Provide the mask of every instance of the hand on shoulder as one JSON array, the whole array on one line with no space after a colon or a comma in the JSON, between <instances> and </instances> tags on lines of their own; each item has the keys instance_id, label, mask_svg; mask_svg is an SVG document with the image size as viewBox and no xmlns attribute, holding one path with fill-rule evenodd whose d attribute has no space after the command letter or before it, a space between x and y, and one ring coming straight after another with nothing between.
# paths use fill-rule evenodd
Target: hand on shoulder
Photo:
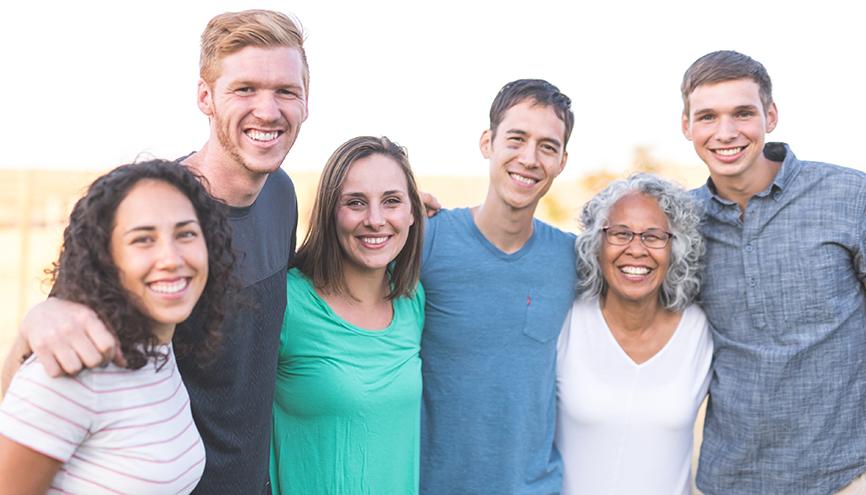
<instances>
[{"instance_id":1,"label":"hand on shoulder","mask_svg":"<svg viewBox=\"0 0 866 495\"><path fill-rule=\"evenodd\" d=\"M116 337L90 308L80 304L53 297L51 297L30 309L20 324L19 333L27 349L36 354L48 374L55 377L64 374L75 374L83 369L100 366L112 360L121 367L125 364Z\"/></svg>"}]
</instances>

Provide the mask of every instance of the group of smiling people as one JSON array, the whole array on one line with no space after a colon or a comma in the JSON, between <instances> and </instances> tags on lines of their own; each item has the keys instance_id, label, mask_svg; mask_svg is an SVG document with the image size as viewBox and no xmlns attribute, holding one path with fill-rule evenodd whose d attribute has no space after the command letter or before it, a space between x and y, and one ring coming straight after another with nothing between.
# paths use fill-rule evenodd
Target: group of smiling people
<instances>
[{"instance_id":1,"label":"group of smiling people","mask_svg":"<svg viewBox=\"0 0 866 495\"><path fill-rule=\"evenodd\" d=\"M866 205L866 178L850 169L797 160L786 145L763 143L778 119L763 66L738 52L714 52L698 59L683 77L683 130L711 171L707 186L691 193L656 175L640 174L612 182L583 206L577 236L534 219L535 208L565 164L574 116L568 98L546 80L522 79L506 84L494 99L479 149L491 166L487 197L476 207L435 211L435 200L422 201L404 148L385 137L360 136L339 145L323 168L306 237L294 251L294 196L289 179L279 168L306 114L307 67L301 37L291 18L268 10L218 15L204 32L199 105L211 120L211 138L202 150L177 162L157 160L121 166L96 180L74 207L54 269L52 297L39 315L46 328L91 310L95 316L67 345L47 355L35 344L44 330L25 328L6 365L15 374L0 406L0 493L182 493L367 494L685 494L691 491L692 432L698 408L709 392L711 397L698 482L705 493L863 493L866 426L851 415L866 394L857 378L865 337L848 335L864 317L863 209ZM841 232L833 243L821 242L814 283L837 299L830 308L803 298L799 309L756 282L761 263L782 264L772 231L799 226L797 252L809 252L817 232ZM49 360L91 362L89 344L107 337L119 349L113 361L58 377ZM236 98L251 108L241 133L224 132L220 98ZM238 177L258 181L254 195L237 196L214 166L244 166ZM809 396L819 385L830 404L791 419L817 397L783 400L793 389ZM831 358L848 385L815 377ZM211 95L212 87L231 87L241 82L236 96ZM277 163L265 173L253 167L251 157ZM845 289L826 282L845 269ZM826 212L825 189L841 196ZM203 54L210 38L221 48ZM280 331L266 331L275 314Z\"/></svg>"}]
</instances>

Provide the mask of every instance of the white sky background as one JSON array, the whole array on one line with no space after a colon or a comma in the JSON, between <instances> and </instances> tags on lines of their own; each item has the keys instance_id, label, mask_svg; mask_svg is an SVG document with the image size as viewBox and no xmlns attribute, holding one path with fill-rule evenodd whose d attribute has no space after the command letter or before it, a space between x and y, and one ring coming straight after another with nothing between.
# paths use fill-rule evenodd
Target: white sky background
<instances>
[{"instance_id":1,"label":"white sky background","mask_svg":"<svg viewBox=\"0 0 866 495\"><path fill-rule=\"evenodd\" d=\"M207 21L218 12L265 7L298 15L308 33L307 52L311 68L310 115L285 163L286 170L319 170L335 147L347 139L360 134L386 135L407 147L414 167L419 174L487 174L477 146L493 96L506 81L526 77L548 79L572 98L576 119L566 176L606 167L618 170L630 163L635 146L648 146L655 159L702 166L680 131L681 102L678 88L683 72L695 58L715 49L737 49L763 62L772 77L781 122L770 138L791 143L799 158L821 160L866 169L863 151L866 109L866 31L854 2L777 0L572 2L450 1L423 2L374 0L350 2L214 0L206 2L166 1L30 1L7 2L0 12L0 168L49 168L103 170L135 159L141 152L171 159L200 148L208 136L207 120L195 107L199 37Z\"/></svg>"}]
</instances>

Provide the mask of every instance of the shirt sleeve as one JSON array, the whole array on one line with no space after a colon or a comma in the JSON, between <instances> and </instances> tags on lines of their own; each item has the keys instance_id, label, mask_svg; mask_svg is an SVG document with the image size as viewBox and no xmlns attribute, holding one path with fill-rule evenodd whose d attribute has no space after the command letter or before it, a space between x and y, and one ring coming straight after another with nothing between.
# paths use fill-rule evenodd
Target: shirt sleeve
<instances>
[{"instance_id":1,"label":"shirt sleeve","mask_svg":"<svg viewBox=\"0 0 866 495\"><path fill-rule=\"evenodd\" d=\"M93 393L85 382L88 372L81 372L86 376L52 378L46 374L42 364L32 356L16 373L0 407L0 434L28 448L65 463L89 434L92 418Z\"/></svg>"},{"instance_id":2,"label":"shirt sleeve","mask_svg":"<svg viewBox=\"0 0 866 495\"><path fill-rule=\"evenodd\" d=\"M866 283L866 255L866 192L860 195L862 199L860 211L861 216L858 223L856 252L854 254L854 267L857 277L861 283Z\"/></svg>"},{"instance_id":3,"label":"shirt sleeve","mask_svg":"<svg viewBox=\"0 0 866 495\"><path fill-rule=\"evenodd\" d=\"M443 213L442 209L432 218L424 217L424 239L422 253L422 271L424 266L432 254L432 245L436 235L437 227Z\"/></svg>"}]
</instances>

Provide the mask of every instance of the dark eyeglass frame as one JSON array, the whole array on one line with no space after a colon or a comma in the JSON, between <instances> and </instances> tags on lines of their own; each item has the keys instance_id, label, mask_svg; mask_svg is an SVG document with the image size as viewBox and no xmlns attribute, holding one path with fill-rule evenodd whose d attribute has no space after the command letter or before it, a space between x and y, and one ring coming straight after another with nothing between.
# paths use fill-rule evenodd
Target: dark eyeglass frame
<instances>
[{"instance_id":1,"label":"dark eyeglass frame","mask_svg":"<svg viewBox=\"0 0 866 495\"><path fill-rule=\"evenodd\" d=\"M625 242L609 232L612 227L605 227L601 230L605 233L605 238L611 245L622 246L630 244L637 235L641 244L649 249L664 249L669 243L675 237L673 233L659 229L651 229L641 232L636 232L626 229L615 227L615 234L625 234L628 238ZM651 245L647 243L647 235L655 235L656 238L663 240L663 244L659 245ZM666 234L667 238L662 238L656 234Z\"/></svg>"}]
</instances>

